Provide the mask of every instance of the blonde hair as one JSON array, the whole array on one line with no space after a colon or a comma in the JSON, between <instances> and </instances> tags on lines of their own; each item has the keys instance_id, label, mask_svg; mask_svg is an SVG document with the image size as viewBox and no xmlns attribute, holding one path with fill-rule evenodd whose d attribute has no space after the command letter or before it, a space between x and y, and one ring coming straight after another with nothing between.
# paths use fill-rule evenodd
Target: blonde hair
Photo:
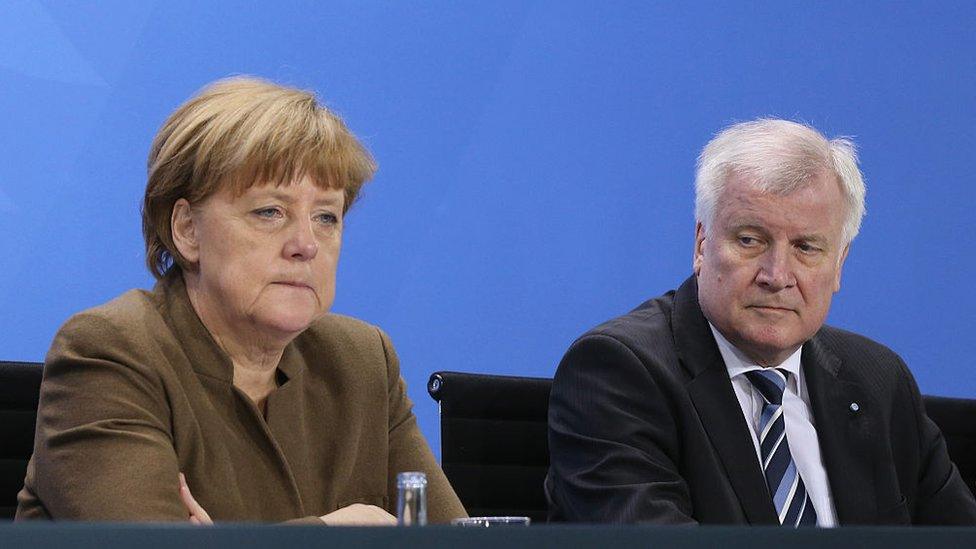
<instances>
[{"instance_id":1,"label":"blonde hair","mask_svg":"<svg viewBox=\"0 0 976 549\"><path fill-rule=\"evenodd\" d=\"M858 233L865 210L865 185L858 163L856 148L852 140L845 138L828 139L815 129L805 124L779 119L759 119L752 121L734 124L722 130L706 145L698 159L696 178L696 219L707 229L714 219L716 208L729 177L734 174L749 176L763 192L787 195L801 188L821 173L831 173L837 178L847 206L842 236L846 244L851 243Z\"/></svg>"},{"instance_id":2,"label":"blonde hair","mask_svg":"<svg viewBox=\"0 0 976 549\"><path fill-rule=\"evenodd\" d=\"M241 193L256 184L288 184L305 176L323 188L341 189L345 194L344 214L355 201L363 184L375 174L376 166L371 156L338 116L319 103L313 93L282 86L252 77L235 77L210 84L172 113L154 138L148 159L148 178L142 211L147 267L157 279L188 269L188 264L175 247L171 231L171 217L174 203L182 197L194 204L225 188Z\"/></svg>"}]
</instances>

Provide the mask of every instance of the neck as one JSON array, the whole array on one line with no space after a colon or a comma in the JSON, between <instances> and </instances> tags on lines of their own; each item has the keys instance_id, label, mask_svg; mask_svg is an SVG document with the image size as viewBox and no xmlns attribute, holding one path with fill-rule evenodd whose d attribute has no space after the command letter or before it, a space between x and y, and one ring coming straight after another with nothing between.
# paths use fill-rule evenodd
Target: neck
<instances>
[{"instance_id":1,"label":"neck","mask_svg":"<svg viewBox=\"0 0 976 549\"><path fill-rule=\"evenodd\" d=\"M201 321L219 347L227 354L233 364L233 384L246 395L264 412L267 397L277 387L276 378L277 367L288 341L280 341L266 334L247 329L234 329L233 325L222 315L219 307L213 305L200 290L196 277L184 275L186 289L190 302Z\"/></svg>"},{"instance_id":2,"label":"neck","mask_svg":"<svg viewBox=\"0 0 976 549\"><path fill-rule=\"evenodd\" d=\"M277 366L277 359L272 365L254 364L243 365L232 358L234 366L233 385L250 398L263 414L266 408L266 403L268 395L277 388L276 376Z\"/></svg>"},{"instance_id":3,"label":"neck","mask_svg":"<svg viewBox=\"0 0 976 549\"><path fill-rule=\"evenodd\" d=\"M785 350L771 350L757 349L746 345L742 345L741 342L731 339L727 336L717 327L709 321L708 324L717 340L719 337L725 342L732 353L736 354L739 360L746 363L753 363L764 368L778 367L782 364L802 346L797 346L791 349Z\"/></svg>"}]
</instances>

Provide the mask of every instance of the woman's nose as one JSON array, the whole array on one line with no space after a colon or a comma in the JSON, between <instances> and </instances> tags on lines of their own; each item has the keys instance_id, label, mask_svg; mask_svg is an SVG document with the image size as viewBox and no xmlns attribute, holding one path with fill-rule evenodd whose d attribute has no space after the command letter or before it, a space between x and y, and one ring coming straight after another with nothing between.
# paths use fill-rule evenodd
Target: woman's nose
<instances>
[{"instance_id":1,"label":"woman's nose","mask_svg":"<svg viewBox=\"0 0 976 549\"><path fill-rule=\"evenodd\" d=\"M285 256L290 259L305 261L313 259L317 255L318 249L318 244L311 221L307 222L296 222L292 228L287 240L283 251Z\"/></svg>"}]
</instances>

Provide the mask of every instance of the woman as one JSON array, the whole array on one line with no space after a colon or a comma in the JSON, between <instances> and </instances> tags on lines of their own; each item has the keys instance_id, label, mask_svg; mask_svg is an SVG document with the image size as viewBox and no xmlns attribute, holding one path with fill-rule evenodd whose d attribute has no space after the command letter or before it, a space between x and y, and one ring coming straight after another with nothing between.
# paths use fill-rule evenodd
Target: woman
<instances>
[{"instance_id":1,"label":"woman","mask_svg":"<svg viewBox=\"0 0 976 549\"><path fill-rule=\"evenodd\" d=\"M19 500L17 519L43 518L94 520L190 520L305 521L332 524L394 523L397 472L426 471L428 479L428 512L431 522L443 522L465 514L417 427L392 346L383 331L357 320L326 313L333 302L344 215L376 168L370 156L337 116L318 104L313 95L248 77L214 83L171 114L152 144L143 213L148 266L158 281L152 292L133 290L102 306L73 316L60 330L46 359L34 451Z\"/></svg>"}]
</instances>

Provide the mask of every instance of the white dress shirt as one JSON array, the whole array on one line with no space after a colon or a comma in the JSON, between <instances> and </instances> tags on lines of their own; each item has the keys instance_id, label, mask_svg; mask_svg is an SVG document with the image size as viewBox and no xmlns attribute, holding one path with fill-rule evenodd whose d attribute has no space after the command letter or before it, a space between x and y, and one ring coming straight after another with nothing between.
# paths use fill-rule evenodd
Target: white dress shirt
<instances>
[{"instance_id":1,"label":"white dress shirt","mask_svg":"<svg viewBox=\"0 0 976 549\"><path fill-rule=\"evenodd\" d=\"M782 402L786 434L791 453L817 514L817 525L821 527L832 527L837 525L836 513L815 427L801 362L802 347L776 367L789 372ZM762 396L744 374L749 371L763 369L738 350L713 326L709 323L728 371L734 391L748 425L756 452L757 463L761 470L761 454L758 436L761 412L765 402Z\"/></svg>"}]
</instances>

